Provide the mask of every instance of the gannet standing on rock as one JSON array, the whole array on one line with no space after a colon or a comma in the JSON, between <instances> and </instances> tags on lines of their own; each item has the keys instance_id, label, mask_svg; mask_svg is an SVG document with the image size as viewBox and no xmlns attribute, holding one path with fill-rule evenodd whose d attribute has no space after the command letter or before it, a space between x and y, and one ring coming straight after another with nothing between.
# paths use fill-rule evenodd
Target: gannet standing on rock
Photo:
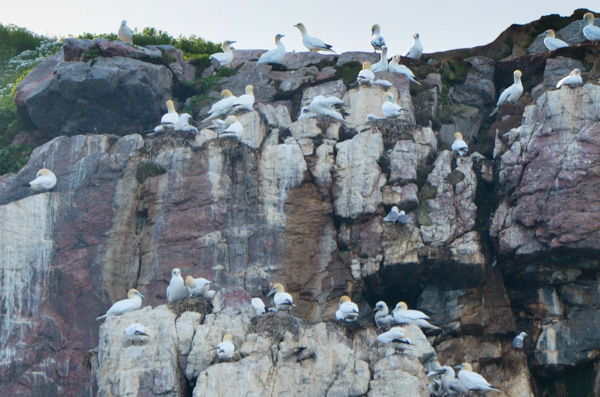
<instances>
[{"instance_id":1,"label":"gannet standing on rock","mask_svg":"<svg viewBox=\"0 0 600 397\"><path fill-rule=\"evenodd\" d=\"M468 152L468 146L464 140L462 134L456 131L454 135L455 139L451 147L452 151L457 153L460 156L465 156Z\"/></svg>"},{"instance_id":2,"label":"gannet standing on rock","mask_svg":"<svg viewBox=\"0 0 600 397\"><path fill-rule=\"evenodd\" d=\"M179 114L176 112L173 100L167 100L166 103L167 109L167 113L162 116L161 120L161 124L165 125L166 124L171 124L175 125L179 120Z\"/></svg>"},{"instance_id":3,"label":"gannet standing on rock","mask_svg":"<svg viewBox=\"0 0 600 397\"><path fill-rule=\"evenodd\" d=\"M243 132L243 127L242 122L238 121L237 117L232 115L233 116L228 116L226 120L225 119L226 124L228 124L227 128L224 129L223 134L234 134L239 137Z\"/></svg>"},{"instance_id":4,"label":"gannet standing on rock","mask_svg":"<svg viewBox=\"0 0 600 397\"><path fill-rule=\"evenodd\" d=\"M357 82L359 85L364 84L371 84L374 82L375 76L372 70L371 69L371 63L367 61L363 62L363 68L359 73L357 78Z\"/></svg>"},{"instance_id":5,"label":"gannet standing on rock","mask_svg":"<svg viewBox=\"0 0 600 397\"><path fill-rule=\"evenodd\" d=\"M41 192L50 190L55 186L57 182L57 178L55 174L48 169L44 168L39 170L36 174L36 178L28 183L30 187L37 192Z\"/></svg>"},{"instance_id":6,"label":"gannet standing on rock","mask_svg":"<svg viewBox=\"0 0 600 397\"><path fill-rule=\"evenodd\" d=\"M385 343L391 345L398 353L398 351L402 353L405 350L409 348L409 345L413 345L410 340L406 337L406 333L404 328L400 327L393 327L388 331L377 336L379 342Z\"/></svg>"},{"instance_id":7,"label":"gannet standing on rock","mask_svg":"<svg viewBox=\"0 0 600 397\"><path fill-rule=\"evenodd\" d=\"M128 44L133 44L133 40L132 33L131 29L127 26L127 20L123 20L121 23L120 27L118 30L118 36L121 41Z\"/></svg>"},{"instance_id":8,"label":"gannet standing on rock","mask_svg":"<svg viewBox=\"0 0 600 397\"><path fill-rule=\"evenodd\" d=\"M167 288L167 299L169 303L186 298L187 296L187 291L185 287L183 278L182 278L180 269L174 268L172 271L172 276L168 287Z\"/></svg>"},{"instance_id":9,"label":"gannet standing on rock","mask_svg":"<svg viewBox=\"0 0 600 397\"><path fill-rule=\"evenodd\" d=\"M190 114L186 113L182 113L179 117L178 121L175 125L175 130L178 131L197 133L199 133L198 132L197 128L193 125L190 123L193 122L192 117Z\"/></svg>"},{"instance_id":10,"label":"gannet standing on rock","mask_svg":"<svg viewBox=\"0 0 600 397\"><path fill-rule=\"evenodd\" d=\"M388 68L390 72L405 74L409 79L410 80L419 85L421 85L415 78L415 76L413 72L406 66L399 63L400 59L399 55L395 55L392 59L392 61L388 63Z\"/></svg>"},{"instance_id":11,"label":"gannet standing on rock","mask_svg":"<svg viewBox=\"0 0 600 397\"><path fill-rule=\"evenodd\" d=\"M418 33L414 33L416 34L413 34L413 44L407 51L404 56L418 60L419 60L422 55L423 51L423 47L420 41L420 37Z\"/></svg>"},{"instance_id":12,"label":"gannet standing on rock","mask_svg":"<svg viewBox=\"0 0 600 397\"><path fill-rule=\"evenodd\" d=\"M138 323L133 323L126 328L124 332L129 340L134 343L138 341L142 344L150 339L150 334L149 330L145 327Z\"/></svg>"},{"instance_id":13,"label":"gannet standing on rock","mask_svg":"<svg viewBox=\"0 0 600 397\"><path fill-rule=\"evenodd\" d=\"M282 34L277 34L275 37L276 48L270 50L262 54L257 62L258 63L265 63L267 64L272 63L276 63L280 64L282 63L286 53L286 49L284 45L280 40L285 36Z\"/></svg>"},{"instance_id":14,"label":"gannet standing on rock","mask_svg":"<svg viewBox=\"0 0 600 397\"><path fill-rule=\"evenodd\" d=\"M230 334L225 334L221 343L219 343L216 349L217 351L217 355L220 360L231 360L235 351L235 347L232 341L234 337Z\"/></svg>"},{"instance_id":15,"label":"gannet standing on rock","mask_svg":"<svg viewBox=\"0 0 600 397\"><path fill-rule=\"evenodd\" d=\"M544 42L545 46L551 51L553 51L559 48L567 47L570 45L562 40L556 38L554 30L550 29L548 29L542 34L546 36Z\"/></svg>"},{"instance_id":16,"label":"gannet standing on rock","mask_svg":"<svg viewBox=\"0 0 600 397\"><path fill-rule=\"evenodd\" d=\"M528 335L524 332L522 332L514 338L512 344L513 342L513 347L517 349L522 349L524 344L524 337Z\"/></svg>"},{"instance_id":17,"label":"gannet standing on rock","mask_svg":"<svg viewBox=\"0 0 600 397\"><path fill-rule=\"evenodd\" d=\"M185 280L186 287L188 292L191 297L205 297L209 289L211 282L203 278L195 278L190 275L188 275Z\"/></svg>"},{"instance_id":18,"label":"gannet standing on rock","mask_svg":"<svg viewBox=\"0 0 600 397\"><path fill-rule=\"evenodd\" d=\"M266 313L266 307L264 303L261 298L255 297L256 298L252 298L251 303L254 309L257 316L259 316Z\"/></svg>"},{"instance_id":19,"label":"gannet standing on rock","mask_svg":"<svg viewBox=\"0 0 600 397\"><path fill-rule=\"evenodd\" d=\"M223 41L222 46L223 53L217 53L211 54L210 58L214 59L219 62L220 66L226 66L230 64L233 60L233 52L231 48L231 44L235 43L237 41Z\"/></svg>"},{"instance_id":20,"label":"gannet standing on rock","mask_svg":"<svg viewBox=\"0 0 600 397\"><path fill-rule=\"evenodd\" d=\"M570 74L562 79L558 82L556 87L559 88L563 86L564 85L572 87L582 85L583 83L581 75L581 71L578 69L574 69Z\"/></svg>"},{"instance_id":21,"label":"gannet standing on rock","mask_svg":"<svg viewBox=\"0 0 600 397\"><path fill-rule=\"evenodd\" d=\"M128 292L128 298L118 301L111 306L105 314L101 316L96 318L96 320L100 320L104 319L109 316L118 315L131 311L137 310L141 308L143 295L135 289L130 289Z\"/></svg>"},{"instance_id":22,"label":"gannet standing on rock","mask_svg":"<svg viewBox=\"0 0 600 397\"><path fill-rule=\"evenodd\" d=\"M377 23L372 26L372 29L371 44L374 49L374 51L381 50L385 48L387 49L386 42L385 44L385 40L380 34L380 27Z\"/></svg>"},{"instance_id":23,"label":"gannet standing on rock","mask_svg":"<svg viewBox=\"0 0 600 397\"><path fill-rule=\"evenodd\" d=\"M382 111L384 118L393 118L402 115L403 109L394 101L394 97L391 92L387 92L383 94L384 101L382 105Z\"/></svg>"},{"instance_id":24,"label":"gannet standing on rock","mask_svg":"<svg viewBox=\"0 0 600 397\"><path fill-rule=\"evenodd\" d=\"M469 390L460 380L456 379L455 371L452 367L448 366L444 366L439 370L435 372L441 375L441 387L445 394L443 395L451 395L459 393L469 394Z\"/></svg>"},{"instance_id":25,"label":"gannet standing on rock","mask_svg":"<svg viewBox=\"0 0 600 397\"><path fill-rule=\"evenodd\" d=\"M384 217L382 221L384 222L388 222L402 224L412 223L412 219L404 213L406 212L404 211L399 211L398 207L397 206L393 206L389 213Z\"/></svg>"},{"instance_id":26,"label":"gannet standing on rock","mask_svg":"<svg viewBox=\"0 0 600 397\"><path fill-rule=\"evenodd\" d=\"M513 74L514 76L514 83L503 91L500 96L498 100L497 105L493 112L489 115L492 116L497 112L500 105L506 103L516 103L520 97L523 91L523 86L521 80L522 72L519 70L515 70Z\"/></svg>"},{"instance_id":27,"label":"gannet standing on rock","mask_svg":"<svg viewBox=\"0 0 600 397\"><path fill-rule=\"evenodd\" d=\"M340 298L338 306L338 310L336 312L336 319L344 321L356 321L359 315L359 311L358 307L355 303L351 301L350 297L345 295Z\"/></svg>"},{"instance_id":28,"label":"gannet standing on rock","mask_svg":"<svg viewBox=\"0 0 600 397\"><path fill-rule=\"evenodd\" d=\"M212 120L225 115L229 113L237 99L230 90L226 89L221 92L222 99L212 105L210 110L208 111L209 117L205 118L202 122Z\"/></svg>"},{"instance_id":29,"label":"gannet standing on rock","mask_svg":"<svg viewBox=\"0 0 600 397\"><path fill-rule=\"evenodd\" d=\"M408 310L407 306L405 302L399 302L396 306L392 312L395 321L399 324L404 324L413 323L422 328L437 329L439 330L440 328L433 325L428 322L430 318L422 312L417 310Z\"/></svg>"},{"instance_id":30,"label":"gannet standing on rock","mask_svg":"<svg viewBox=\"0 0 600 397\"><path fill-rule=\"evenodd\" d=\"M314 97L310 105L310 111L314 113L318 116L327 116L343 122L345 121L341 113L340 113L334 109L334 106L339 106L344 105L344 102L340 99L334 96L326 97L319 95Z\"/></svg>"},{"instance_id":31,"label":"gannet standing on rock","mask_svg":"<svg viewBox=\"0 0 600 397\"><path fill-rule=\"evenodd\" d=\"M255 101L255 97L253 92L254 86L252 85L246 85L245 90L245 94L238 97L233 104L234 108L234 111L246 110L251 111L253 110L253 105Z\"/></svg>"},{"instance_id":32,"label":"gannet standing on rock","mask_svg":"<svg viewBox=\"0 0 600 397\"><path fill-rule=\"evenodd\" d=\"M470 363L464 363L461 365L454 368L460 369L458 374L458 378L467 389L471 390L494 391L499 392L501 391L489 383L484 377L479 374L472 371L472 367Z\"/></svg>"},{"instance_id":33,"label":"gannet standing on rock","mask_svg":"<svg viewBox=\"0 0 600 397\"><path fill-rule=\"evenodd\" d=\"M370 66L373 73L377 73L384 72L388 70L387 48L388 47L384 47L381 53L381 57L380 61Z\"/></svg>"},{"instance_id":34,"label":"gannet standing on rock","mask_svg":"<svg viewBox=\"0 0 600 397\"><path fill-rule=\"evenodd\" d=\"M308 35L306 27L302 23L298 23L292 26L299 28L302 35L302 39L303 43L307 49L311 52L325 51L334 52L331 45L325 43L321 40L315 37L312 37Z\"/></svg>"},{"instance_id":35,"label":"gannet standing on rock","mask_svg":"<svg viewBox=\"0 0 600 397\"><path fill-rule=\"evenodd\" d=\"M387 305L384 301L380 301L376 303L374 310L376 312L374 318L376 324L378 328L382 328L391 325L394 321L393 316L389 314L389 310Z\"/></svg>"},{"instance_id":36,"label":"gannet standing on rock","mask_svg":"<svg viewBox=\"0 0 600 397\"><path fill-rule=\"evenodd\" d=\"M589 13L584 14L583 18L585 23L583 30L583 35L588 39L593 42L599 40L600 40L600 27L594 26L594 16L591 12L587 12Z\"/></svg>"},{"instance_id":37,"label":"gannet standing on rock","mask_svg":"<svg viewBox=\"0 0 600 397\"><path fill-rule=\"evenodd\" d=\"M279 283L275 283L267 296L268 297L274 294L274 302L275 306L278 311L290 311L292 307L297 307L293 303L293 299L291 295L285 292L283 285Z\"/></svg>"}]
</instances>

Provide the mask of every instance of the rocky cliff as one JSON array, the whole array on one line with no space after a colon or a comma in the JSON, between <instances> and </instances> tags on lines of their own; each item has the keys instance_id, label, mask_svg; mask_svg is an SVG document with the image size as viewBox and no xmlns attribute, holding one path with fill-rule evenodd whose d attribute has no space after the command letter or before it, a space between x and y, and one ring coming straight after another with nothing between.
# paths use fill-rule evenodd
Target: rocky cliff
<instances>
[{"instance_id":1,"label":"rocky cliff","mask_svg":"<svg viewBox=\"0 0 600 397\"><path fill-rule=\"evenodd\" d=\"M599 233L600 95L597 46L586 42L552 52L540 52L537 36L554 23L573 36L583 12L578 9L571 18L547 17L521 28L511 27L492 44L475 49L425 55L423 62L406 60L423 85L410 85L407 77L387 72L377 76L393 84L357 87L353 82L363 60L377 60L374 54L346 53L339 55L288 53L281 68L255 63L260 51L236 51L231 73L189 65L173 47L134 48L108 41L67 40L63 50L32 71L19 85L15 101L31 129L21 132L19 140L42 142L20 174L1 176L0 314L0 394L61 396L102 395L136 396L181 395L384 395L429 396L426 369L468 361L506 396L591 395L600 388L596 368L600 351ZM201 127L199 133L150 133L164 111L164 100L171 97L203 117L218 91L227 87L239 96L249 82L256 87L256 110L238 115L245 128L242 137L217 137L214 131ZM428 313L443 331L426 336L414 325L407 329L415 346L401 356L377 342L371 307L380 299L392 306L400 300ZM166 288L173 268L212 280L219 291L211 305L166 307ZM277 313L251 318L250 297L265 297L271 282L283 282L297 306L292 315ZM349 114L346 124L323 118L297 120L301 108L319 94L342 98ZM145 294L144 308L100 324L94 320L132 287ZM502 106L496 119L489 118L499 92L510 84L514 69L522 69L525 93L517 104ZM332 321L340 295L350 295L360 308L361 320L351 326ZM33 194L26 185L41 167L51 168L59 179L51 192ZM402 118L365 121L367 114L381 115L382 95L390 91L406 111ZM217 362L214 348L226 332L233 334L238 351L231 362ZM125 339L124 328L136 321L152 330L149 343L137 346ZM552 89L575 66L584 71L584 87ZM454 131L462 131L470 147L469 156L457 157L449 149ZM414 220L406 225L383 223L382 218L395 204ZM510 341L520 330L528 333L523 351L514 350ZM192 86L209 86L195 101L187 97Z\"/></svg>"}]
</instances>

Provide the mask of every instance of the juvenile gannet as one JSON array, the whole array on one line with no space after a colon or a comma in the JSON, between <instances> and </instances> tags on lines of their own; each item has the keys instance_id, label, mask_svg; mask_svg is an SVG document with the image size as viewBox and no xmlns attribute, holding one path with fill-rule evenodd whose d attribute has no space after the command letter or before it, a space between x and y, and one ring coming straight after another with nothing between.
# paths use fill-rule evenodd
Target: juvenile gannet
<instances>
[{"instance_id":1,"label":"juvenile gannet","mask_svg":"<svg viewBox=\"0 0 600 397\"><path fill-rule=\"evenodd\" d=\"M188 275L185 280L185 284L188 291L191 297L205 297L209 289L211 282L203 278L195 278L190 275Z\"/></svg>"},{"instance_id":2,"label":"juvenile gannet","mask_svg":"<svg viewBox=\"0 0 600 397\"><path fill-rule=\"evenodd\" d=\"M522 332L514 338L512 344L513 342L513 347L517 349L522 349L524 344L524 337L528 335L524 332Z\"/></svg>"},{"instance_id":3,"label":"juvenile gannet","mask_svg":"<svg viewBox=\"0 0 600 397\"><path fill-rule=\"evenodd\" d=\"M389 310L387 304L382 301L378 301L374 309L375 313L374 319L378 328L386 327L390 325L394 322L393 316L389 314Z\"/></svg>"},{"instance_id":4,"label":"juvenile gannet","mask_svg":"<svg viewBox=\"0 0 600 397\"><path fill-rule=\"evenodd\" d=\"M141 308L143 295L135 289L130 289L128 292L128 298L119 301L113 304L104 315L96 318L96 320L101 320L109 316L118 315L131 311L137 310Z\"/></svg>"},{"instance_id":5,"label":"juvenile gannet","mask_svg":"<svg viewBox=\"0 0 600 397\"><path fill-rule=\"evenodd\" d=\"M375 76L372 70L371 69L371 63L367 61L366 61L362 64L363 68L359 73L357 78L357 82L359 85L364 84L371 84L374 82Z\"/></svg>"},{"instance_id":6,"label":"juvenile gannet","mask_svg":"<svg viewBox=\"0 0 600 397\"><path fill-rule=\"evenodd\" d=\"M381 108L384 118L393 118L402 115L403 109L394 101L394 97L392 93L388 92L383 94L384 101Z\"/></svg>"},{"instance_id":7,"label":"juvenile gannet","mask_svg":"<svg viewBox=\"0 0 600 397\"><path fill-rule=\"evenodd\" d=\"M239 96L233 104L235 111L246 110L250 111L253 110L253 105L255 101L255 97L253 92L254 86L252 85L246 85L245 90L245 94Z\"/></svg>"},{"instance_id":8,"label":"juvenile gannet","mask_svg":"<svg viewBox=\"0 0 600 397\"><path fill-rule=\"evenodd\" d=\"M567 47L570 45L562 40L556 38L554 30L550 29L548 29L542 34L546 36L544 42L545 46L551 51L553 51L559 48Z\"/></svg>"},{"instance_id":9,"label":"juvenile gannet","mask_svg":"<svg viewBox=\"0 0 600 397\"><path fill-rule=\"evenodd\" d=\"M381 119L383 118L377 117L371 113L369 113L366 117L364 122L367 123L377 120Z\"/></svg>"},{"instance_id":10,"label":"juvenile gannet","mask_svg":"<svg viewBox=\"0 0 600 397\"><path fill-rule=\"evenodd\" d=\"M138 323L133 323L126 328L124 332L129 340L134 343L138 341L142 344L150 339L150 334L149 330L145 327Z\"/></svg>"},{"instance_id":11,"label":"juvenile gannet","mask_svg":"<svg viewBox=\"0 0 600 397\"><path fill-rule=\"evenodd\" d=\"M233 105L237 99L230 90L226 89L221 92L222 99L212 105L210 110L208 111L209 117L205 118L202 122L209 121L228 114L233 107Z\"/></svg>"},{"instance_id":12,"label":"juvenile gannet","mask_svg":"<svg viewBox=\"0 0 600 397\"><path fill-rule=\"evenodd\" d=\"M257 316L259 316L265 313L266 313L266 307L264 303L261 298L255 297L256 298L252 298L251 303L254 309Z\"/></svg>"},{"instance_id":13,"label":"juvenile gannet","mask_svg":"<svg viewBox=\"0 0 600 397\"><path fill-rule=\"evenodd\" d=\"M460 380L456 378L455 372L453 368L449 366L444 366L435 372L441 375L441 387L445 394L443 395L453 395L459 393L469 394L469 390Z\"/></svg>"},{"instance_id":14,"label":"juvenile gannet","mask_svg":"<svg viewBox=\"0 0 600 397\"><path fill-rule=\"evenodd\" d=\"M594 26L594 16L591 12L587 12L589 13L584 14L583 18L585 22L585 25L583 29L583 33L586 38L593 42L599 40L600 40L600 27Z\"/></svg>"},{"instance_id":15,"label":"juvenile gannet","mask_svg":"<svg viewBox=\"0 0 600 397\"><path fill-rule=\"evenodd\" d=\"M400 327L393 327L388 331L381 334L377 336L378 341L384 343L391 345L396 351L402 352L410 347L408 345L413 345L410 340L406 337L406 333L404 328Z\"/></svg>"},{"instance_id":16,"label":"juvenile gannet","mask_svg":"<svg viewBox=\"0 0 600 397\"><path fill-rule=\"evenodd\" d=\"M484 377L479 374L472 371L472 367L470 363L464 363L461 365L454 368L460 369L458 374L458 378L467 389L471 390L494 391L499 392L501 391L489 383Z\"/></svg>"},{"instance_id":17,"label":"juvenile gannet","mask_svg":"<svg viewBox=\"0 0 600 397\"><path fill-rule=\"evenodd\" d=\"M378 50L381 50L385 48L387 49L386 42L385 44L385 40L380 34L380 27L378 24L374 24L372 27L371 45L373 46L375 53L377 49Z\"/></svg>"},{"instance_id":18,"label":"juvenile gannet","mask_svg":"<svg viewBox=\"0 0 600 397\"><path fill-rule=\"evenodd\" d=\"M570 74L562 79L558 82L556 87L559 88L564 85L573 87L574 86L582 85L583 83L581 75L581 71L578 69L574 69Z\"/></svg>"},{"instance_id":19,"label":"juvenile gannet","mask_svg":"<svg viewBox=\"0 0 600 397\"><path fill-rule=\"evenodd\" d=\"M57 178L55 174L48 169L44 168L38 171L35 179L29 182L29 186L33 189L38 192L47 191L51 189L55 186L57 182Z\"/></svg>"},{"instance_id":20,"label":"juvenile gannet","mask_svg":"<svg viewBox=\"0 0 600 397\"><path fill-rule=\"evenodd\" d=\"M405 302L399 302L396 306L392 312L394 319L396 323L401 324L413 323L422 328L437 329L441 329L433 325L428 322L430 318L422 312L417 310L408 310L407 306Z\"/></svg>"},{"instance_id":21,"label":"juvenile gannet","mask_svg":"<svg viewBox=\"0 0 600 397\"><path fill-rule=\"evenodd\" d=\"M384 47L381 52L381 57L380 61L372 65L371 66L371 71L374 73L386 72L388 69L387 48L388 47Z\"/></svg>"},{"instance_id":22,"label":"juvenile gannet","mask_svg":"<svg viewBox=\"0 0 600 397\"><path fill-rule=\"evenodd\" d=\"M211 54L210 58L217 60L221 66L226 66L230 64L233 60L233 52L231 48L231 44L235 43L237 41L223 41L222 46L223 53L217 53Z\"/></svg>"},{"instance_id":23,"label":"juvenile gannet","mask_svg":"<svg viewBox=\"0 0 600 397\"><path fill-rule=\"evenodd\" d=\"M307 49L311 52L325 51L334 52L331 45L325 43L321 40L317 38L308 35L306 27L302 23L298 23L293 26L298 28L302 35L302 39L303 43Z\"/></svg>"},{"instance_id":24,"label":"juvenile gannet","mask_svg":"<svg viewBox=\"0 0 600 397\"><path fill-rule=\"evenodd\" d=\"M340 298L338 306L338 310L336 312L336 319L344 321L354 321L358 318L359 314L359 308L355 303L351 301L350 297L345 295Z\"/></svg>"},{"instance_id":25,"label":"juvenile gannet","mask_svg":"<svg viewBox=\"0 0 600 397\"><path fill-rule=\"evenodd\" d=\"M131 29L127 26L127 20L123 20L121 23L120 27L118 30L118 36L121 41L128 44L133 44L133 40L132 33Z\"/></svg>"},{"instance_id":26,"label":"juvenile gannet","mask_svg":"<svg viewBox=\"0 0 600 397\"><path fill-rule=\"evenodd\" d=\"M399 55L395 55L392 59L388 65L389 72L390 71L396 73L405 74L409 79L415 83L420 85L420 84L415 78L415 76L413 72L406 66L399 63L400 59Z\"/></svg>"},{"instance_id":27,"label":"juvenile gannet","mask_svg":"<svg viewBox=\"0 0 600 397\"><path fill-rule=\"evenodd\" d=\"M198 133L198 132L197 128L193 125L190 123L194 121L193 120L191 115L187 113L182 113L179 117L178 121L175 125L175 129L176 131L180 131Z\"/></svg>"},{"instance_id":28,"label":"juvenile gannet","mask_svg":"<svg viewBox=\"0 0 600 397\"><path fill-rule=\"evenodd\" d=\"M326 97L320 95L313 98L313 99L310 105L310 111L319 116L327 116L343 122L345 122L344 118L339 112L334 109L334 106L340 106L344 104L342 100L334 96Z\"/></svg>"},{"instance_id":29,"label":"juvenile gannet","mask_svg":"<svg viewBox=\"0 0 600 397\"><path fill-rule=\"evenodd\" d=\"M216 347L217 355L220 360L229 360L232 358L235 351L235 347L232 341L233 339L232 334L225 334L222 342L218 344L217 349Z\"/></svg>"},{"instance_id":30,"label":"juvenile gannet","mask_svg":"<svg viewBox=\"0 0 600 397\"><path fill-rule=\"evenodd\" d=\"M451 150L455 152L460 156L465 156L468 152L468 146L464 140L462 134L459 132L455 132L454 137L455 138L453 143L451 147Z\"/></svg>"},{"instance_id":31,"label":"juvenile gannet","mask_svg":"<svg viewBox=\"0 0 600 397\"><path fill-rule=\"evenodd\" d=\"M519 70L515 70L513 74L514 76L514 83L503 91L500 96L498 100L497 105L493 112L489 115L492 116L497 112L500 105L506 103L516 103L520 97L523 91L523 86L521 80L522 72Z\"/></svg>"},{"instance_id":32,"label":"juvenile gannet","mask_svg":"<svg viewBox=\"0 0 600 397\"><path fill-rule=\"evenodd\" d=\"M407 57L419 60L422 55L423 51L423 47L420 41L420 37L418 33L414 33L416 34L413 34L413 44L406 52L404 56Z\"/></svg>"},{"instance_id":33,"label":"juvenile gannet","mask_svg":"<svg viewBox=\"0 0 600 397\"><path fill-rule=\"evenodd\" d=\"M276 48L270 50L262 54L257 62L258 63L276 63L281 64L284 58L286 53L286 49L284 45L281 41L281 38L286 37L282 34L277 34L275 37Z\"/></svg>"},{"instance_id":34,"label":"juvenile gannet","mask_svg":"<svg viewBox=\"0 0 600 397\"><path fill-rule=\"evenodd\" d=\"M238 136L239 137L243 132L243 127L242 122L238 121L237 117L232 115L227 117L226 122L228 124L227 128L224 129L223 134L234 134Z\"/></svg>"},{"instance_id":35,"label":"juvenile gannet","mask_svg":"<svg viewBox=\"0 0 600 397\"><path fill-rule=\"evenodd\" d=\"M289 311L293 307L297 307L293 303L293 299L291 295L285 292L283 285L279 283L276 283L267 295L267 297L274 295L274 304L278 311Z\"/></svg>"},{"instance_id":36,"label":"juvenile gannet","mask_svg":"<svg viewBox=\"0 0 600 397\"><path fill-rule=\"evenodd\" d=\"M187 291L185 287L183 278L182 278L180 269L174 268L172 271L172 276L168 287L167 288L167 298L168 302L172 302L183 299L187 297Z\"/></svg>"},{"instance_id":37,"label":"juvenile gannet","mask_svg":"<svg viewBox=\"0 0 600 397\"><path fill-rule=\"evenodd\" d=\"M317 115L311 111L309 106L303 106L301 109L300 114L298 118L298 120L306 119L311 118L317 117Z\"/></svg>"}]
</instances>

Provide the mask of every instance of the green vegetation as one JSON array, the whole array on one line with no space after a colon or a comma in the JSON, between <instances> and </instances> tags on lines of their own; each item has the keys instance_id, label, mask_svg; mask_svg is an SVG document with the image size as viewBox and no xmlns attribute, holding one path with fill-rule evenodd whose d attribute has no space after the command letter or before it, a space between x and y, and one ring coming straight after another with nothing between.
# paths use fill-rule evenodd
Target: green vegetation
<instances>
[{"instance_id":1,"label":"green vegetation","mask_svg":"<svg viewBox=\"0 0 600 397\"><path fill-rule=\"evenodd\" d=\"M148 178L156 176L166 172L166 170L160 165L156 163L149 161L142 161L138 166L136 170L136 178L140 184L142 183Z\"/></svg>"},{"instance_id":2,"label":"green vegetation","mask_svg":"<svg viewBox=\"0 0 600 397\"><path fill-rule=\"evenodd\" d=\"M356 81L358 74L362 69L362 65L356 61L352 61L339 65L334 66L336 70L335 77L338 79L343 79L344 84L348 85Z\"/></svg>"}]
</instances>

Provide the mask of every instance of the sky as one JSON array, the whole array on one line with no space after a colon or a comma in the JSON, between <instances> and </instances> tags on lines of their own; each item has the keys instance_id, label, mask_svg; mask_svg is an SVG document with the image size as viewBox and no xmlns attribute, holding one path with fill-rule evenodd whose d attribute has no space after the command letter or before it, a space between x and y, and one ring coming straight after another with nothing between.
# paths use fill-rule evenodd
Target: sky
<instances>
[{"instance_id":1,"label":"sky","mask_svg":"<svg viewBox=\"0 0 600 397\"><path fill-rule=\"evenodd\" d=\"M593 11L600 11L598 1L538 0L503 0L496 2L485 0L377 0L230 0L226 1L184 0L102 0L93 2L77 0L28 0L3 2L0 23L21 26L40 34L54 36L76 36L84 32L97 33L116 33L122 19L126 19L130 28L154 27L175 36L192 34L214 42L236 40L235 49L269 49L274 47L274 35L280 33L286 36L282 39L287 51L306 51L302 44L300 32L293 25L302 21L311 36L317 37L329 44L339 53L349 51L372 51L370 44L371 26L378 22L389 49L388 54L403 54L412 44L412 33L419 32L425 53L472 47L489 43L513 23L525 24L550 14L569 16L578 8L587 8Z\"/></svg>"}]
</instances>

